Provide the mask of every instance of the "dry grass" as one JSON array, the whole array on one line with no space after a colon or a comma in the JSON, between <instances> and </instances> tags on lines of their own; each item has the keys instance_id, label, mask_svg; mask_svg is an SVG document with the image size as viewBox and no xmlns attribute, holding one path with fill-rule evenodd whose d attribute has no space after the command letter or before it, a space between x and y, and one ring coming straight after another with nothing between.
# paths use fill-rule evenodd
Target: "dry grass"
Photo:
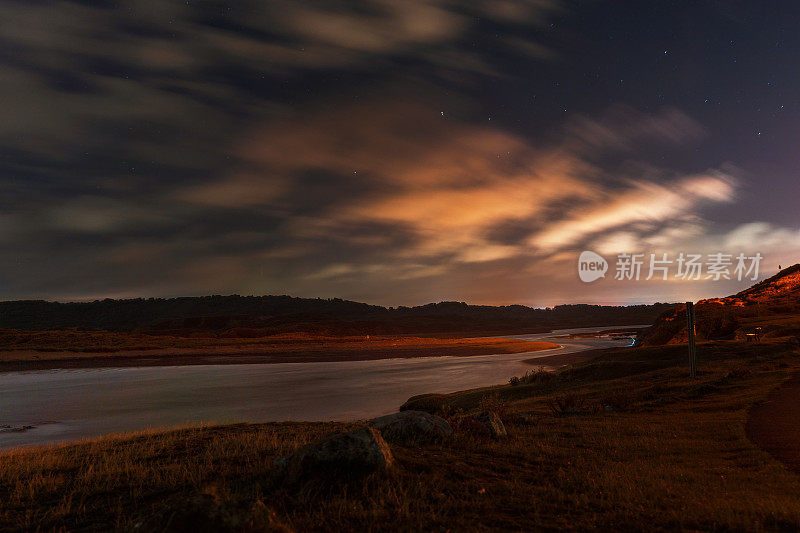
<instances>
[{"instance_id":1,"label":"dry grass","mask_svg":"<svg viewBox=\"0 0 800 533\"><path fill-rule=\"evenodd\" d=\"M0 455L0 523L8 529L146 529L190 523L193 530L215 529L370 530L602 529L611 530L797 530L800 526L800 480L746 439L744 428L748 408L800 367L800 356L786 344L776 342L753 345L730 343L700 345L700 379L688 379L682 346L610 352L591 362L568 368L549 380L470 391L444 396L448 409L465 413L489 407L505 411L510 437L499 442L461 431L450 444L392 448L398 467L390 474L377 474L355 483L313 479L296 486L284 486L271 476L270 460L331 430L347 427L340 424L272 424L193 428L104 439L74 445L16 451ZM564 395L578 395L585 406L600 405L612 398L625 410L590 409L568 416L553 416L547 404ZM528 413L536 423L517 424L513 415Z\"/></svg>"}]
</instances>

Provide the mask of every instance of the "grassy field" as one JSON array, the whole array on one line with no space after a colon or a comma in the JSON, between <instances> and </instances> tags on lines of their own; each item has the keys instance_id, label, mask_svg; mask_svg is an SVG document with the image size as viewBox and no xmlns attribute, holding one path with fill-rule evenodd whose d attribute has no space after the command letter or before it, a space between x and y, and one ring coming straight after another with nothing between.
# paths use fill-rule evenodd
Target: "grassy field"
<instances>
[{"instance_id":1,"label":"grassy field","mask_svg":"<svg viewBox=\"0 0 800 533\"><path fill-rule=\"evenodd\" d=\"M586 529L797 530L800 526L800 479L748 440L744 430L749 408L800 368L800 353L788 341L778 340L756 344L725 342L700 344L700 376L691 381L685 367L685 347L673 346L612 351L552 374L533 372L516 384L463 392L424 401L450 419L457 431L452 443L414 447L391 446L397 465L392 471L357 480L308 479L299 484L284 485L271 473L272 460L330 431L351 428L359 424L291 423L188 428L111 437L69 445L11 451L0 454L0 523L2 529L187 530L298 530L321 529L376 530ZM465 413L488 407L498 410L507 422L510 437L498 442L471 432L461 421Z\"/></svg>"},{"instance_id":2,"label":"grassy field","mask_svg":"<svg viewBox=\"0 0 800 533\"><path fill-rule=\"evenodd\" d=\"M0 372L37 369L101 367L253 363L310 362L439 356L465 356L534 351L556 348L558 344L494 338L467 338L388 336L328 336L305 334L284 334L261 337L219 337L208 333L191 336L175 336L97 331L34 331L0 330Z\"/></svg>"}]
</instances>

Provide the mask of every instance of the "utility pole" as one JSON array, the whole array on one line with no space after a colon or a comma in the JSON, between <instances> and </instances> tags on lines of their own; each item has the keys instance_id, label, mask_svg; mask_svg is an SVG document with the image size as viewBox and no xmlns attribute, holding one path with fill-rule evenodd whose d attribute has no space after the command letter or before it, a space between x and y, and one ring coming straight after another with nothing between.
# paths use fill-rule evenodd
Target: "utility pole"
<instances>
[{"instance_id":1,"label":"utility pole","mask_svg":"<svg viewBox=\"0 0 800 533\"><path fill-rule=\"evenodd\" d=\"M696 378L696 373L697 362L696 355L695 324L695 311L693 302L686 302L687 322L687 330L689 354L689 360L690 374L691 378Z\"/></svg>"}]
</instances>

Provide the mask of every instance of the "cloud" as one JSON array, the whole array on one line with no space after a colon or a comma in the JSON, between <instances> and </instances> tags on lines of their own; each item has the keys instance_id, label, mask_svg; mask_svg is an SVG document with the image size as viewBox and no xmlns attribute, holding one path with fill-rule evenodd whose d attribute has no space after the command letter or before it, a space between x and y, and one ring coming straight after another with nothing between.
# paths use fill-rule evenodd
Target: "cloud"
<instances>
[{"instance_id":1,"label":"cloud","mask_svg":"<svg viewBox=\"0 0 800 533\"><path fill-rule=\"evenodd\" d=\"M496 272L519 268L520 262L538 266L581 243L594 240L601 251L664 240L677 231L700 231L707 224L698 213L708 205L729 203L735 199L736 183L732 169L712 169L695 175L671 175L667 169L625 162L625 173L596 163L604 153L630 147L646 138L655 143L680 144L696 141L702 128L683 114L669 108L653 116L618 107L601 115L608 119L602 142L585 143L586 135L575 141L573 126L564 127L562 139L538 147L523 137L495 127L465 123L438 113L436 108L395 95L391 108L368 100L331 109L314 109L253 129L237 150L238 158L250 168L261 168L263 191L250 180L245 204L273 210L278 204L287 215L282 229L292 242L324 242L333 257L357 257L359 261L323 263L308 273L307 279L345 282L349 280L410 279L409 269L440 278L470 264ZM303 177L319 169L326 169L326 201L315 202L318 210L299 216L293 202L314 195L313 184ZM276 199L271 182L275 175L290 176L289 182L301 186ZM224 189L230 182L227 178L207 190L221 192L219 205L226 203ZM514 226L514 232L496 240L497 228ZM412 266L423 258L431 263L420 270ZM690 132L679 136L677 129ZM483 266L498 263L506 266Z\"/></svg>"},{"instance_id":2,"label":"cloud","mask_svg":"<svg viewBox=\"0 0 800 533\"><path fill-rule=\"evenodd\" d=\"M492 243L485 234L495 225L510 221L529 221L557 202L592 196L593 185L581 175L589 167L578 157L557 148L537 149L523 138L493 127L470 125L441 115L435 108L422 106L399 98L389 107L363 102L329 111L317 110L255 129L238 151L239 158L252 168L262 168L262 193L254 181L248 181L246 205L282 205L287 212L296 210L291 203L309 198L314 182L298 178L325 168L328 191L325 200L315 203L322 226L306 219L293 227L307 237L310 226L328 234L326 238L337 242L353 238L341 235L341 227L355 224L361 226L392 225L414 236L405 246L383 252L398 257L446 257L456 261L483 262L525 253L513 244ZM203 186L203 199L219 204L227 202L229 179ZM274 175L294 176L293 182L302 185L283 198L274 199L272 181ZM186 199L187 190L175 194Z\"/></svg>"},{"instance_id":3,"label":"cloud","mask_svg":"<svg viewBox=\"0 0 800 533\"><path fill-rule=\"evenodd\" d=\"M283 179L277 176L270 176L247 174L238 174L216 181L183 187L175 191L173 195L176 200L206 206L230 208L244 208L261 205L277 198L286 191L287 185Z\"/></svg>"},{"instance_id":4,"label":"cloud","mask_svg":"<svg viewBox=\"0 0 800 533\"><path fill-rule=\"evenodd\" d=\"M426 0L409 0L399 3L386 0L366 1L362 9L352 11L328 9L313 5L289 1L272 2L266 9L279 20L278 28L297 39L301 43L317 43L327 46L368 53L378 53L395 52L408 46L448 41L460 33L467 22L465 17L449 9L446 3Z\"/></svg>"},{"instance_id":5,"label":"cloud","mask_svg":"<svg viewBox=\"0 0 800 533\"><path fill-rule=\"evenodd\" d=\"M322 70L326 76L338 69L380 78L384 71L397 75L396 58L405 58L405 78L459 72L484 75L490 72L485 55L466 49L462 42L483 18L505 21L511 12L526 29L538 28L559 6L554 2L510 1L499 7L490 2L458 6L444 0L368 1L359 4L285 1L267 2L244 1L224 8L204 2L168 3L152 0L137 0L118 8L102 2L3 3L0 16L5 21L0 59L0 153L0 173L20 182L47 173L46 183L63 198L63 183L69 183L77 195L85 195L87 188L117 187L124 180L136 188L153 190L167 179L178 185L217 177L233 164L229 150L244 128L275 119L304 102L293 103L306 86L325 87L305 80ZM35 201L28 198L0 198L7 209L45 200L40 190ZM244 190L248 184L238 181L230 186ZM298 85L295 91L283 87Z\"/></svg>"},{"instance_id":6,"label":"cloud","mask_svg":"<svg viewBox=\"0 0 800 533\"><path fill-rule=\"evenodd\" d=\"M717 171L712 171L706 174L682 178L673 183L665 185L648 182L632 182L628 188L621 191L605 191L589 206L583 206L576 210L578 214L550 224L548 228L532 236L529 241L532 246L544 251L552 251L579 243L584 238L612 229L636 223L659 223L672 220L690 213L705 202L731 202L734 198L735 189L733 177Z\"/></svg>"},{"instance_id":7,"label":"cloud","mask_svg":"<svg viewBox=\"0 0 800 533\"><path fill-rule=\"evenodd\" d=\"M112 233L124 229L162 226L169 223L170 217L166 212L160 211L153 205L137 205L127 202L100 197L85 196L72 199L51 209L47 213L51 225L62 230L89 233Z\"/></svg>"},{"instance_id":8,"label":"cloud","mask_svg":"<svg viewBox=\"0 0 800 533\"><path fill-rule=\"evenodd\" d=\"M567 14L566 3L544 0L484 0L466 3L437 0L340 2L242 1L223 7L212 3L141 0L117 6L107 2L4 3L0 8L4 28L0 58L0 248L7 260L0 269L4 297L165 294L225 292L345 296L387 303L470 298L494 302L517 300L531 294L584 294L572 284L571 257L584 244L611 251L622 246L709 248L714 239L732 247L760 241L774 250L795 238L794 230L769 222L750 224L734 211L721 215L712 208L735 203L738 173L717 160L698 164L690 157L675 163L663 151L693 152L711 133L682 110L670 107L648 112L617 104L576 115L519 105L536 80L563 74L558 63L575 43L566 32L547 42L552 17Z\"/></svg>"},{"instance_id":9,"label":"cloud","mask_svg":"<svg viewBox=\"0 0 800 533\"><path fill-rule=\"evenodd\" d=\"M618 106L599 115L606 123L602 136L585 134L576 140L574 124L596 122L583 117L564 127L560 139L536 145L524 137L496 127L472 124L441 114L434 106L383 91L392 107L368 99L345 105L315 108L255 127L242 138L235 152L242 167L256 170L245 178L228 177L173 192L173 197L217 207L245 206L282 214L281 231L309 283L322 282L348 287L384 279L442 279L470 267L473 275L520 276L511 272L542 272L548 264L558 264L581 244L590 244L603 253L619 253L619 247L674 245L676 237L695 235L707 229L703 208L736 200L736 171L727 167L684 176L643 162L627 160L619 167L603 165L604 156L644 141L669 145L696 142L703 129L683 113L668 108L651 116ZM562 266L551 271L558 284L568 270ZM315 174L324 170L324 185L320 198ZM277 189L275 176L283 176ZM310 198L315 208L308 212Z\"/></svg>"},{"instance_id":10,"label":"cloud","mask_svg":"<svg viewBox=\"0 0 800 533\"><path fill-rule=\"evenodd\" d=\"M793 230L777 227L772 224L764 222L750 222L741 225L728 232L722 243L723 247L730 249L737 249L747 247L752 247L755 243L760 247L774 248L779 246L795 248L800 247L800 230Z\"/></svg>"}]
</instances>

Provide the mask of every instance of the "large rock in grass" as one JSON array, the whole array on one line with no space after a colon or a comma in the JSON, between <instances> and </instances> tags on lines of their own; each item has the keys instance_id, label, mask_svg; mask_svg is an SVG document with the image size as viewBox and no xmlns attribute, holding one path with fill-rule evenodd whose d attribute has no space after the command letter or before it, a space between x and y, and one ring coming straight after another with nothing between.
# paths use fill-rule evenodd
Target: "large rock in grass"
<instances>
[{"instance_id":1,"label":"large rock in grass","mask_svg":"<svg viewBox=\"0 0 800 533\"><path fill-rule=\"evenodd\" d=\"M387 441L398 444L419 444L440 441L450 438L453 434L453 430L446 420L426 412L413 410L407 410L373 419L373 426L380 431L382 435Z\"/></svg>"},{"instance_id":2,"label":"large rock in grass","mask_svg":"<svg viewBox=\"0 0 800 533\"><path fill-rule=\"evenodd\" d=\"M302 447L288 456L275 460L274 465L279 474L290 480L298 480L321 477L331 480L347 477L359 477L380 470L389 468L393 463L393 458L388 445L377 430L371 427L367 427L348 433L336 433Z\"/></svg>"},{"instance_id":3,"label":"large rock in grass","mask_svg":"<svg viewBox=\"0 0 800 533\"><path fill-rule=\"evenodd\" d=\"M507 432L501 418L494 411L487 411L472 417L474 421L481 425L484 429L486 433L496 440L507 436Z\"/></svg>"},{"instance_id":4,"label":"large rock in grass","mask_svg":"<svg viewBox=\"0 0 800 533\"><path fill-rule=\"evenodd\" d=\"M441 414L447 404L448 396L441 394L422 394L410 398L400 407L399 411L423 411L435 415Z\"/></svg>"}]
</instances>

